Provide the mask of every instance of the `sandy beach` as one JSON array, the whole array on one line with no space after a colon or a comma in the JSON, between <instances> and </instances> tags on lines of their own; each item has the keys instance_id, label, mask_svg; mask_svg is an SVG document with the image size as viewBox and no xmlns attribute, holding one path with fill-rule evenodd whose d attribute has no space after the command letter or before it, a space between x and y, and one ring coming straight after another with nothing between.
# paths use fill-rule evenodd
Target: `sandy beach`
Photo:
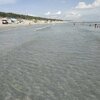
<instances>
[{"instance_id":1,"label":"sandy beach","mask_svg":"<svg viewBox=\"0 0 100 100\"><path fill-rule=\"evenodd\" d=\"M30 26L25 26L14 28L13 29L9 28L6 30L1 29L0 32L0 100L100 100L100 65L100 30L96 30L96 29L89 26L85 26L81 25L77 26L73 26L73 24L69 23L63 24L53 24L55 25L49 24L50 25L46 24L37 25L37 24Z\"/></svg>"},{"instance_id":2,"label":"sandy beach","mask_svg":"<svg viewBox=\"0 0 100 100\"><path fill-rule=\"evenodd\" d=\"M23 26L35 24L34 22L27 20L23 20L23 22L21 23L14 23L6 24L2 24L2 19L4 18L0 18L0 28L12 27Z\"/></svg>"},{"instance_id":3,"label":"sandy beach","mask_svg":"<svg viewBox=\"0 0 100 100\"><path fill-rule=\"evenodd\" d=\"M16 23L2 24L2 22L3 18L0 18L0 29L3 28L10 28L8 27L13 28L23 26L31 25L38 24L49 24L53 23L51 24L58 23L63 23L60 21L51 21L53 22L42 20L37 20L37 22L36 22L33 20L27 20L21 19L24 21L20 23Z\"/></svg>"}]
</instances>

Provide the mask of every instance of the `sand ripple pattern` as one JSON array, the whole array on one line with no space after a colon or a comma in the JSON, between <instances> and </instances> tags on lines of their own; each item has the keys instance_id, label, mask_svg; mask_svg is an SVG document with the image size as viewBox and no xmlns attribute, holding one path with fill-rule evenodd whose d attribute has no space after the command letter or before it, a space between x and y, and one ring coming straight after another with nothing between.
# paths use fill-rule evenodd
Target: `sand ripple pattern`
<instances>
[{"instance_id":1,"label":"sand ripple pattern","mask_svg":"<svg viewBox=\"0 0 100 100\"><path fill-rule=\"evenodd\" d=\"M0 47L1 45L0 52L0 100L100 100L100 30L96 30L88 27L77 26L75 27L70 24L57 24L53 25L40 25L24 27L8 30L10 31L1 31L0 34Z\"/></svg>"}]
</instances>

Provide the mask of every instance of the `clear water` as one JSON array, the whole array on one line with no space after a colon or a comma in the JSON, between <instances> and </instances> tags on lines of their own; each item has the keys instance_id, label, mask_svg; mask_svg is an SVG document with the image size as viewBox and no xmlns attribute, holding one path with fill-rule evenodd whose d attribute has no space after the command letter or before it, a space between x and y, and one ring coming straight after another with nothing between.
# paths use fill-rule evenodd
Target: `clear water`
<instances>
[{"instance_id":1,"label":"clear water","mask_svg":"<svg viewBox=\"0 0 100 100\"><path fill-rule=\"evenodd\" d=\"M44 25L38 25L9 29L0 29L0 100L100 100L100 29L94 29L94 27L85 26L79 25L74 26L71 24L66 24Z\"/></svg>"}]
</instances>

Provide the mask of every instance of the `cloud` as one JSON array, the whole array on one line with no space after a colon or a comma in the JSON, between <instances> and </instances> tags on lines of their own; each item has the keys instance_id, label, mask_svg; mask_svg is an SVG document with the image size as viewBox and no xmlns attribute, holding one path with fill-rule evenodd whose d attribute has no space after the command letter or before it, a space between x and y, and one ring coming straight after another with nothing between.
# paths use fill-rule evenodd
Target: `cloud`
<instances>
[{"instance_id":1,"label":"cloud","mask_svg":"<svg viewBox=\"0 0 100 100\"><path fill-rule=\"evenodd\" d=\"M63 13L61 11L57 11L55 12L49 12L45 13L43 17L51 18L56 19L63 19Z\"/></svg>"},{"instance_id":2,"label":"cloud","mask_svg":"<svg viewBox=\"0 0 100 100\"><path fill-rule=\"evenodd\" d=\"M59 11L54 14L58 15L62 15L60 14L63 12Z\"/></svg>"},{"instance_id":3,"label":"cloud","mask_svg":"<svg viewBox=\"0 0 100 100\"><path fill-rule=\"evenodd\" d=\"M62 12L59 10L55 12L48 12L45 14L49 16L47 17L54 18L61 18L66 20L81 21L100 21L100 0L94 0L93 2L88 4L85 2L80 2L77 4L78 5L68 11L64 12Z\"/></svg>"},{"instance_id":4,"label":"cloud","mask_svg":"<svg viewBox=\"0 0 100 100\"><path fill-rule=\"evenodd\" d=\"M48 11L48 12L44 14L47 16L51 14L52 13Z\"/></svg>"},{"instance_id":5,"label":"cloud","mask_svg":"<svg viewBox=\"0 0 100 100\"><path fill-rule=\"evenodd\" d=\"M0 5L11 4L15 3L17 1L15 0L0 0Z\"/></svg>"},{"instance_id":6,"label":"cloud","mask_svg":"<svg viewBox=\"0 0 100 100\"><path fill-rule=\"evenodd\" d=\"M72 20L76 20L80 18L81 16L80 12L72 10L72 11L67 12L65 15L65 19Z\"/></svg>"},{"instance_id":7,"label":"cloud","mask_svg":"<svg viewBox=\"0 0 100 100\"><path fill-rule=\"evenodd\" d=\"M92 8L100 7L100 0L95 0L94 2L90 4L86 4L85 2L79 2L77 6L75 8L79 9L83 9Z\"/></svg>"},{"instance_id":8,"label":"cloud","mask_svg":"<svg viewBox=\"0 0 100 100\"><path fill-rule=\"evenodd\" d=\"M91 8L91 7L90 3L88 6L85 2L79 2L79 3L76 7L76 8L81 9L87 8Z\"/></svg>"},{"instance_id":9,"label":"cloud","mask_svg":"<svg viewBox=\"0 0 100 100\"><path fill-rule=\"evenodd\" d=\"M61 11L53 12L48 11L48 12L43 15L54 18L58 18L62 13Z\"/></svg>"},{"instance_id":10,"label":"cloud","mask_svg":"<svg viewBox=\"0 0 100 100\"><path fill-rule=\"evenodd\" d=\"M94 0L93 2L88 4L85 2L79 2L76 7L73 8L69 11L65 13L64 18L65 19L69 20L82 21L100 21L100 0Z\"/></svg>"}]
</instances>

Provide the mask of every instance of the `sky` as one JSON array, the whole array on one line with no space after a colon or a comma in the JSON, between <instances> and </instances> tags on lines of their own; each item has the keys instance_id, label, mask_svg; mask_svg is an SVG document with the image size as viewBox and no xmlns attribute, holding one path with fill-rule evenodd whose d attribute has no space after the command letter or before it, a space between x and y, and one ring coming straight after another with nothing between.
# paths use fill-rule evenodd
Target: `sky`
<instances>
[{"instance_id":1,"label":"sky","mask_svg":"<svg viewBox=\"0 0 100 100\"><path fill-rule=\"evenodd\" d=\"M0 11L3 12L12 12L21 14L25 14L35 16L37 16L51 18L58 18L68 20L86 21L100 21L100 0L0 0Z\"/></svg>"}]
</instances>

